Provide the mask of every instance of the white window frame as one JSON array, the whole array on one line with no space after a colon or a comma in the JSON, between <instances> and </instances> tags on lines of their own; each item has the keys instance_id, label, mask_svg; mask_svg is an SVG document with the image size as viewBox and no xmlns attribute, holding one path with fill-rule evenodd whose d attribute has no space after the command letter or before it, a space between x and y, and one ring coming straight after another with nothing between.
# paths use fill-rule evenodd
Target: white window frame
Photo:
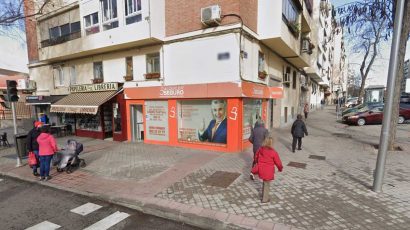
<instances>
[{"instance_id":1,"label":"white window frame","mask_svg":"<svg viewBox=\"0 0 410 230\"><path fill-rule=\"evenodd\" d=\"M75 66L71 66L70 69L70 85L76 85L77 83L77 77L76 68Z\"/></svg>"},{"instance_id":2,"label":"white window frame","mask_svg":"<svg viewBox=\"0 0 410 230\"><path fill-rule=\"evenodd\" d=\"M107 24L113 23L117 21L118 21L118 4L117 0L115 0L104 0L108 2L107 7L108 5L108 9L106 11L104 8L103 0L100 0L100 4L102 15L102 22L103 26ZM114 1L116 2L116 17L113 17L114 13L113 4ZM108 16L107 14L108 12Z\"/></svg>"},{"instance_id":3,"label":"white window frame","mask_svg":"<svg viewBox=\"0 0 410 230\"><path fill-rule=\"evenodd\" d=\"M147 73L160 73L161 66L160 55L159 53L151 53L146 55L146 68ZM158 71L154 71L155 66L155 62L157 58L158 60Z\"/></svg>"},{"instance_id":4,"label":"white window frame","mask_svg":"<svg viewBox=\"0 0 410 230\"><path fill-rule=\"evenodd\" d=\"M64 85L64 72L62 66L54 66L53 69L53 73L54 83L55 87L63 87Z\"/></svg>"},{"instance_id":5,"label":"white window frame","mask_svg":"<svg viewBox=\"0 0 410 230\"><path fill-rule=\"evenodd\" d=\"M100 32L99 31L98 29L98 32L92 32L93 27L94 28L98 28L97 27L99 28L99 19L98 12L96 12L91 14L90 14L83 17L84 22L84 26L85 34L88 35L96 33ZM87 27L86 20L87 17L91 17L90 18L91 25ZM98 19L95 23L94 21L94 17L93 19L92 15L96 14L97 14ZM87 31L89 31L92 33L87 33Z\"/></svg>"},{"instance_id":6,"label":"white window frame","mask_svg":"<svg viewBox=\"0 0 410 230\"><path fill-rule=\"evenodd\" d=\"M131 18L135 16L143 14L142 13L142 5L141 0L124 0L125 6L124 4L125 17L126 19ZM132 6L130 10L128 7L126 11L126 7L130 6L128 4L130 1ZM138 9L138 3L140 7L139 11ZM128 24L133 24L131 23L130 23Z\"/></svg>"},{"instance_id":7,"label":"white window frame","mask_svg":"<svg viewBox=\"0 0 410 230\"><path fill-rule=\"evenodd\" d=\"M93 65L93 71L94 79L104 79L103 68L103 63L102 61L100 62L94 62ZM101 68L100 70L96 69L96 67L97 63L101 63Z\"/></svg>"}]
</instances>

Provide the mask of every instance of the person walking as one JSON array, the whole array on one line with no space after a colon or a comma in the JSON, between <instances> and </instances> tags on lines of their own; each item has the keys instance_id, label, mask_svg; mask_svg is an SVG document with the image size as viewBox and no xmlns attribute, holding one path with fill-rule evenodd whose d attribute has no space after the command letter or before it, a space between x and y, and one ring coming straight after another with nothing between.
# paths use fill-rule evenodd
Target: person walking
<instances>
[{"instance_id":1,"label":"person walking","mask_svg":"<svg viewBox=\"0 0 410 230\"><path fill-rule=\"evenodd\" d=\"M322 99L320 103L321 103L321 110L325 109L324 108L325 103L325 99Z\"/></svg>"},{"instance_id":2,"label":"person walking","mask_svg":"<svg viewBox=\"0 0 410 230\"><path fill-rule=\"evenodd\" d=\"M295 120L293 124L291 129L291 133L293 138L292 145L292 152L295 152L296 144L297 142L298 146L298 150L301 150L302 143L302 139L306 133L306 136L308 136L308 132L305 124L302 119L302 115L300 114L297 115L297 120Z\"/></svg>"},{"instance_id":3,"label":"person walking","mask_svg":"<svg viewBox=\"0 0 410 230\"><path fill-rule=\"evenodd\" d=\"M305 120L308 118L309 109L309 105L310 104L306 103L305 103L304 108L303 112L304 110Z\"/></svg>"},{"instance_id":4,"label":"person walking","mask_svg":"<svg viewBox=\"0 0 410 230\"><path fill-rule=\"evenodd\" d=\"M283 166L279 155L273 147L273 136L269 136L264 139L261 149L260 147L255 156L256 161L256 165L252 169L252 173L258 174L259 178L263 180L262 193L262 197L261 202L264 203L270 202L271 200L269 192L270 190L270 181L274 180L275 168L275 164L279 171L282 172Z\"/></svg>"},{"instance_id":5,"label":"person walking","mask_svg":"<svg viewBox=\"0 0 410 230\"><path fill-rule=\"evenodd\" d=\"M40 175L37 171L37 169L39 165L39 146L37 140L38 136L41 134L40 129L42 125L42 122L38 121L35 121L33 124L34 127L28 132L27 137L27 149L29 152L33 152L37 160L37 165L32 165L33 175L36 176L36 177Z\"/></svg>"},{"instance_id":6,"label":"person walking","mask_svg":"<svg viewBox=\"0 0 410 230\"><path fill-rule=\"evenodd\" d=\"M49 175L50 169L50 165L52 157L57 150L57 146L55 138L50 134L50 131L49 126L44 126L42 127L41 128L41 134L38 136L37 141L39 145L40 168L40 180L43 181L43 180L47 181L51 179L51 176Z\"/></svg>"},{"instance_id":7,"label":"person walking","mask_svg":"<svg viewBox=\"0 0 410 230\"><path fill-rule=\"evenodd\" d=\"M253 145L253 160L252 166L253 168L256 163L255 158L256 151L257 152L262 145L263 142L269 134L269 132L265 127L263 120L259 119L256 122L254 127L249 138L249 140ZM254 175L251 171L250 175L250 179L253 180L255 179Z\"/></svg>"}]
</instances>

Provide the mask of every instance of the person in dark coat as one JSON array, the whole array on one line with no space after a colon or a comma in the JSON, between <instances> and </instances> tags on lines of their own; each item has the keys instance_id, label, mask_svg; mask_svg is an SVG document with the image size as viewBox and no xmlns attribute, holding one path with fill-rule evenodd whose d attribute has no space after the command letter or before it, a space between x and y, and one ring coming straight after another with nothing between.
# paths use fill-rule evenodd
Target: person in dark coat
<instances>
[{"instance_id":1,"label":"person in dark coat","mask_svg":"<svg viewBox=\"0 0 410 230\"><path fill-rule=\"evenodd\" d=\"M295 152L296 144L297 141L298 143L298 150L301 150L302 140L305 134L308 136L308 132L307 131L306 126L302 119L302 115L300 114L297 115L297 119L293 124L291 129L291 133L293 137L292 148L292 152Z\"/></svg>"},{"instance_id":2,"label":"person in dark coat","mask_svg":"<svg viewBox=\"0 0 410 230\"><path fill-rule=\"evenodd\" d=\"M39 161L39 146L37 141L37 137L41 134L40 130L39 130L42 125L42 122L38 121L36 121L32 124L34 125L33 129L31 129L27 135L27 150L34 153L38 163ZM33 165L35 166L32 166L34 176L39 176L39 174L37 171L38 165Z\"/></svg>"},{"instance_id":3,"label":"person in dark coat","mask_svg":"<svg viewBox=\"0 0 410 230\"><path fill-rule=\"evenodd\" d=\"M259 119L255 124L255 126L253 129L249 138L249 140L253 145L253 160L252 166L253 168L256 163L255 158L256 151L257 152L262 145L263 141L269 136L269 132L265 127L264 121ZM254 174L252 173L250 173L250 177L253 181L254 179Z\"/></svg>"}]
</instances>

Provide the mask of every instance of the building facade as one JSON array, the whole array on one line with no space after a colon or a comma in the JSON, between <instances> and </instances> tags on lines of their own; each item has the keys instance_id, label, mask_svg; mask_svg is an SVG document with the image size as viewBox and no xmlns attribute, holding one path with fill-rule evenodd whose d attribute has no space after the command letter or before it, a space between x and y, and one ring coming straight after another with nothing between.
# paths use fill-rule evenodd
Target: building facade
<instances>
[{"instance_id":1,"label":"building facade","mask_svg":"<svg viewBox=\"0 0 410 230\"><path fill-rule=\"evenodd\" d=\"M289 125L301 111L302 104L309 101L314 82L304 70L317 62L312 38L314 10L320 8L320 3L309 0L292 0L272 1L268 0L208 1L171 0L163 1L137 0L100 0L78 1L73 0L50 6L27 31L35 33L36 38L29 42L29 50L38 49L30 52L30 78L38 83L36 95L47 97L65 95L62 99L52 103L45 110L57 124L71 124L77 135L133 141L232 152L240 151L250 145L248 139L256 120L261 119L271 128ZM317 92L321 91L316 81ZM26 0L27 6L33 0Z\"/></svg>"}]
</instances>

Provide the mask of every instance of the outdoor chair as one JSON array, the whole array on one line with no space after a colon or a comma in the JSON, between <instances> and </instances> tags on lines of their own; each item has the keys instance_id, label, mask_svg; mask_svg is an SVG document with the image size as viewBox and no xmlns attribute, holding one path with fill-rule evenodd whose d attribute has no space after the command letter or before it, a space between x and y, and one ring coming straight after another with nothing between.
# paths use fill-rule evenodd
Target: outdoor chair
<instances>
[{"instance_id":1,"label":"outdoor chair","mask_svg":"<svg viewBox=\"0 0 410 230\"><path fill-rule=\"evenodd\" d=\"M7 136L7 132L5 132L1 135L0 136L0 146L4 146L11 147L11 146L8 141Z\"/></svg>"}]
</instances>

